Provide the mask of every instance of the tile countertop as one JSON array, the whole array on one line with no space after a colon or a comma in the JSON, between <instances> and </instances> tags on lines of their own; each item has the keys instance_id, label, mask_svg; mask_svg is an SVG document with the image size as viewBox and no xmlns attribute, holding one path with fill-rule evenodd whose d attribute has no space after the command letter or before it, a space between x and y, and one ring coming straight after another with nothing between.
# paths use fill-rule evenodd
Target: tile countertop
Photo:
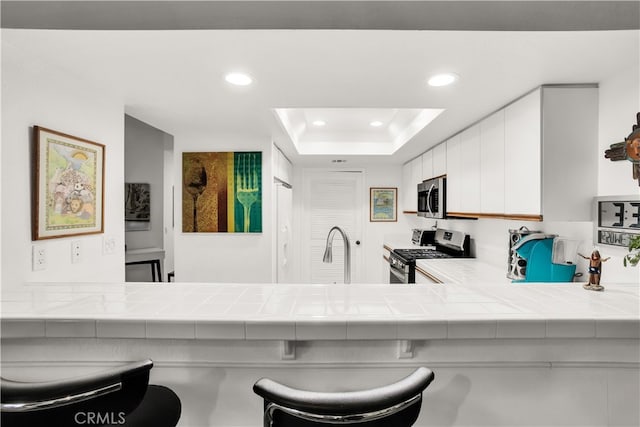
<instances>
[{"instance_id":1,"label":"tile countertop","mask_svg":"<svg viewBox=\"0 0 640 427\"><path fill-rule=\"evenodd\" d=\"M459 284L480 282L497 285L511 284L511 280L506 277L506 269L501 269L485 262L480 261L474 258L451 258L447 259L416 260L416 266L437 278L444 283L452 283Z\"/></svg>"},{"instance_id":2,"label":"tile countertop","mask_svg":"<svg viewBox=\"0 0 640 427\"><path fill-rule=\"evenodd\" d=\"M73 337L124 338L324 340L391 339L536 338L640 338L640 286L632 284L605 284L605 292L585 291L579 283L514 285L501 283L471 282L464 284L453 283L416 286L388 285L232 284L160 283L68 284L45 283L29 284L2 292L2 338Z\"/></svg>"},{"instance_id":3,"label":"tile countertop","mask_svg":"<svg viewBox=\"0 0 640 427\"><path fill-rule=\"evenodd\" d=\"M383 243L383 247L390 250L399 249L411 249L420 248L420 246L413 243L410 238L392 237L386 237Z\"/></svg>"}]
</instances>

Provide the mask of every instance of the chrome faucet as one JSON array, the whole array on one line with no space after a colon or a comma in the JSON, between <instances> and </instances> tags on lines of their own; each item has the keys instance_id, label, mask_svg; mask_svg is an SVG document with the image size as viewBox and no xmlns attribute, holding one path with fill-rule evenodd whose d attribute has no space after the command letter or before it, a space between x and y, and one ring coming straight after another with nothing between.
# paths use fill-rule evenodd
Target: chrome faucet
<instances>
[{"instance_id":1,"label":"chrome faucet","mask_svg":"<svg viewBox=\"0 0 640 427\"><path fill-rule=\"evenodd\" d=\"M332 263L332 244L336 231L340 233L343 239L344 243L344 283L349 285L350 281L351 259L350 244L347 233L337 226L333 226L330 231L327 238L326 248L324 253L323 260L324 263Z\"/></svg>"}]
</instances>

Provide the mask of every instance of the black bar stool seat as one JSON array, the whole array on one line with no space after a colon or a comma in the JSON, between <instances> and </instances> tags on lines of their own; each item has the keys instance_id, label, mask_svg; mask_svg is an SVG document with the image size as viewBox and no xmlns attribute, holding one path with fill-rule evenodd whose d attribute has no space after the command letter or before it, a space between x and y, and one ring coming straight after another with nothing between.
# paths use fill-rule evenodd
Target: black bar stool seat
<instances>
[{"instance_id":1,"label":"black bar stool seat","mask_svg":"<svg viewBox=\"0 0 640 427\"><path fill-rule=\"evenodd\" d=\"M408 427L414 424L420 412L423 391L434 380L434 372L424 367L420 367L407 377L395 383L372 389L342 392L319 392L295 389L267 378L260 379L254 384L253 391L264 399L264 427L305 427L347 424L354 424L360 427Z\"/></svg>"},{"instance_id":2,"label":"black bar stool seat","mask_svg":"<svg viewBox=\"0 0 640 427\"><path fill-rule=\"evenodd\" d=\"M166 387L148 384L150 371L153 365L152 360L143 360L94 374L48 382L21 382L0 378L1 400L0 408L1 422L3 427L20 426L70 426L86 424L95 426L123 424L129 426L141 426L148 425L173 427L178 423L181 411L181 403L176 394Z\"/></svg>"}]
</instances>

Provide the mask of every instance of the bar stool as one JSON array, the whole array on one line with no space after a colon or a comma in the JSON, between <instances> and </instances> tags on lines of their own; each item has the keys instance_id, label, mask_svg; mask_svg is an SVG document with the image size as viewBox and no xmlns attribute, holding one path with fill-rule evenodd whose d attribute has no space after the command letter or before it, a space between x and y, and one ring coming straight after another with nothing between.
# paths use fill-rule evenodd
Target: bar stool
<instances>
[{"instance_id":1,"label":"bar stool","mask_svg":"<svg viewBox=\"0 0 640 427\"><path fill-rule=\"evenodd\" d=\"M420 412L423 391L434 380L434 372L424 367L420 367L411 374L398 382L376 388L356 391L338 392L318 392L295 389L267 378L262 378L254 384L253 391L264 399L264 427L305 427L347 424L354 424L360 427L408 427L414 424Z\"/></svg>"},{"instance_id":2,"label":"bar stool","mask_svg":"<svg viewBox=\"0 0 640 427\"><path fill-rule=\"evenodd\" d=\"M67 427L77 425L103 426L108 425L175 427L181 415L181 402L177 395L166 387L148 384L149 372L153 365L152 360L144 360L90 375L47 382L21 382L0 378L1 397L0 414L2 427L25 426L54 426Z\"/></svg>"}]
</instances>

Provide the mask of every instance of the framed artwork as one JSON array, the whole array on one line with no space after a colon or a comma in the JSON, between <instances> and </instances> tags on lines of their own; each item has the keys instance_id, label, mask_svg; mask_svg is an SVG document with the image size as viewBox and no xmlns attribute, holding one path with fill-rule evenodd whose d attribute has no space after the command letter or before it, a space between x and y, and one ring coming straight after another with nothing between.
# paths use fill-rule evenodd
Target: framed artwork
<instances>
[{"instance_id":1,"label":"framed artwork","mask_svg":"<svg viewBox=\"0 0 640 427\"><path fill-rule=\"evenodd\" d=\"M105 145L34 125L35 155L35 166L33 195L34 203L32 240L39 240L87 234L103 233L104 176Z\"/></svg>"},{"instance_id":2,"label":"framed artwork","mask_svg":"<svg viewBox=\"0 0 640 427\"><path fill-rule=\"evenodd\" d=\"M150 190L150 184L146 183L125 183L125 231L143 231L150 230L150 212L151 208L150 199L151 195Z\"/></svg>"},{"instance_id":3,"label":"framed artwork","mask_svg":"<svg viewBox=\"0 0 640 427\"><path fill-rule=\"evenodd\" d=\"M393 222L397 221L397 188L372 188L370 190L370 222Z\"/></svg>"},{"instance_id":4,"label":"framed artwork","mask_svg":"<svg viewBox=\"0 0 640 427\"><path fill-rule=\"evenodd\" d=\"M201 232L262 233L262 152L184 152L183 156L182 175L182 231L186 233Z\"/></svg>"}]
</instances>

